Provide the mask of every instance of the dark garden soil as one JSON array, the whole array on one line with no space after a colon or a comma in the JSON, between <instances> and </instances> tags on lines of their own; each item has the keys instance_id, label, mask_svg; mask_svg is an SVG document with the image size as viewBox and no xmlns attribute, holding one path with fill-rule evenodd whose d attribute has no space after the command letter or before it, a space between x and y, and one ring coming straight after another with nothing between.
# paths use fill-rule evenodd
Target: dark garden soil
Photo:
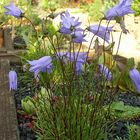
<instances>
[{"instance_id":1,"label":"dark garden soil","mask_svg":"<svg viewBox=\"0 0 140 140\"><path fill-rule=\"evenodd\" d=\"M121 101L123 101L126 105L137 106L135 107L140 107L140 96L133 95L136 93L129 93L125 92L120 94L118 99Z\"/></svg>"},{"instance_id":2,"label":"dark garden soil","mask_svg":"<svg viewBox=\"0 0 140 140\"><path fill-rule=\"evenodd\" d=\"M33 130L34 116L29 116L28 114L24 113L22 113L21 100L25 98L27 96L32 96L32 94L29 90L28 88L25 92L21 93L18 92L18 90L15 94L15 100L16 104L17 112L18 126L20 134L20 139L23 140L36 140L35 133Z\"/></svg>"},{"instance_id":3,"label":"dark garden soil","mask_svg":"<svg viewBox=\"0 0 140 140\"><path fill-rule=\"evenodd\" d=\"M23 112L21 105L21 100L25 98L27 96L33 97L35 92L34 91L31 83L26 84L21 80L18 84L18 91L15 92L15 100L17 112L18 126L20 134L20 139L23 140L37 140L36 135L34 131L34 116L30 116L24 113ZM126 127L126 124L135 124L140 126L140 118L138 118L134 120L124 121L119 121L115 122L112 129L110 133L109 132L108 140L114 140L117 136L119 137L128 139L128 131ZM124 103L124 104L133 106L138 107L140 107L140 97L134 96L136 95L132 94L125 93L124 92L120 94L118 98L119 101L123 101ZM17 71L20 73L22 73L21 68L19 65L18 69L16 66Z\"/></svg>"},{"instance_id":4,"label":"dark garden soil","mask_svg":"<svg viewBox=\"0 0 140 140\"><path fill-rule=\"evenodd\" d=\"M113 139L117 137L117 136L122 138L123 139L125 138L126 140L129 139L128 136L128 131L126 126L127 124L131 125L129 124L139 125L140 127L140 117L136 118L134 120L122 121L116 121L118 122L114 123L113 128L109 136L110 137L109 140L115 140ZM140 107L140 97L139 97L135 95L134 94L134 93L123 92L119 95L118 99L119 101L123 101L125 105L128 105L136 107Z\"/></svg>"},{"instance_id":5,"label":"dark garden soil","mask_svg":"<svg viewBox=\"0 0 140 140\"><path fill-rule=\"evenodd\" d=\"M20 140L35 140L37 139L34 131L34 116L29 115L24 112L23 112L21 104L21 100L23 99L27 96L33 97L35 92L34 92L32 87L33 87L31 83L29 82L30 83L25 83L25 81L21 79L18 82L18 89L15 93L14 98L15 96L15 101L17 112L18 128L19 128ZM19 64L18 66L16 65L12 65L13 68L14 66L14 70L15 68L18 75L18 77L24 74L22 70L22 68Z\"/></svg>"},{"instance_id":6,"label":"dark garden soil","mask_svg":"<svg viewBox=\"0 0 140 140\"><path fill-rule=\"evenodd\" d=\"M22 37L16 36L14 39L13 43L14 49L26 49L27 46L26 43Z\"/></svg>"}]
</instances>

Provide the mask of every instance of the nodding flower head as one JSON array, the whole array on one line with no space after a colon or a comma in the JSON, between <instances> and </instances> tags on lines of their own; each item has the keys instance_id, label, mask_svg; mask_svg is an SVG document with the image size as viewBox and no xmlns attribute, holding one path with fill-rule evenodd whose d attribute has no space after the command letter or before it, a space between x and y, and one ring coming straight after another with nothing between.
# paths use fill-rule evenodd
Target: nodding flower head
<instances>
[{"instance_id":1,"label":"nodding flower head","mask_svg":"<svg viewBox=\"0 0 140 140\"><path fill-rule=\"evenodd\" d=\"M111 80L112 76L112 74L107 67L102 64L99 64L99 70L101 71L99 72L103 74L105 79Z\"/></svg>"},{"instance_id":2,"label":"nodding flower head","mask_svg":"<svg viewBox=\"0 0 140 140\"><path fill-rule=\"evenodd\" d=\"M13 2L11 2L10 5L6 6L3 7L7 10L5 13L5 14L13 16L17 18L22 18L23 17L23 13L19 8L15 6Z\"/></svg>"},{"instance_id":3,"label":"nodding flower head","mask_svg":"<svg viewBox=\"0 0 140 140\"><path fill-rule=\"evenodd\" d=\"M73 32L72 35L72 39L74 43L81 43L87 40L84 39L85 35L82 33L84 32L77 31L75 32Z\"/></svg>"},{"instance_id":4,"label":"nodding flower head","mask_svg":"<svg viewBox=\"0 0 140 140\"><path fill-rule=\"evenodd\" d=\"M66 12L61 14L61 18L62 22L61 23L61 27L60 32L64 34L70 34L75 31L83 31L79 26L81 25L81 21L80 23L78 18L76 19L75 17L71 17L69 12L67 10Z\"/></svg>"},{"instance_id":5,"label":"nodding flower head","mask_svg":"<svg viewBox=\"0 0 140 140\"><path fill-rule=\"evenodd\" d=\"M34 75L36 79L37 77L39 72L48 72L50 74L52 70L52 58L49 56L45 56L37 60L29 61L28 62L31 66L29 70L30 72L34 72Z\"/></svg>"},{"instance_id":6,"label":"nodding flower head","mask_svg":"<svg viewBox=\"0 0 140 140\"><path fill-rule=\"evenodd\" d=\"M129 75L132 81L136 88L137 92L139 92L140 94L140 74L138 70L136 69L132 69L131 71L130 69Z\"/></svg>"},{"instance_id":7,"label":"nodding flower head","mask_svg":"<svg viewBox=\"0 0 140 140\"><path fill-rule=\"evenodd\" d=\"M76 52L72 53L68 53L67 56L69 61L76 62L75 69L75 70L77 74L77 75L81 74L82 70L82 67L85 62L86 62L87 56L87 52Z\"/></svg>"},{"instance_id":8,"label":"nodding flower head","mask_svg":"<svg viewBox=\"0 0 140 140\"><path fill-rule=\"evenodd\" d=\"M69 60L70 61L75 63L75 71L77 75L81 74L82 70L82 67L84 63L85 63L87 58L88 58L87 52L59 52L57 53L57 57L58 57L62 60L63 60L65 64L67 64Z\"/></svg>"},{"instance_id":9,"label":"nodding flower head","mask_svg":"<svg viewBox=\"0 0 140 140\"><path fill-rule=\"evenodd\" d=\"M13 90L17 90L17 73L13 70L12 69L9 73L9 87L10 91Z\"/></svg>"},{"instance_id":10,"label":"nodding flower head","mask_svg":"<svg viewBox=\"0 0 140 140\"><path fill-rule=\"evenodd\" d=\"M90 32L91 32L97 36L101 38L107 42L109 42L110 36L110 32L112 31L112 27L106 27L99 25L93 25L87 28Z\"/></svg>"},{"instance_id":11,"label":"nodding flower head","mask_svg":"<svg viewBox=\"0 0 140 140\"><path fill-rule=\"evenodd\" d=\"M131 4L133 0L120 0L119 4L113 7L106 12L105 16L107 20L115 19L113 18L115 17L121 17L128 14L134 13L134 12L131 8Z\"/></svg>"}]
</instances>

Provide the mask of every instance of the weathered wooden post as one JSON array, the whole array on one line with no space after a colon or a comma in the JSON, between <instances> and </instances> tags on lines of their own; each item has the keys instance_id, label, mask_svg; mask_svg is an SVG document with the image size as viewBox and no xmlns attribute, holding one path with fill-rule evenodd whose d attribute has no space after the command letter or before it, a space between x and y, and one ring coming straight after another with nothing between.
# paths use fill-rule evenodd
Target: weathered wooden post
<instances>
[{"instance_id":1,"label":"weathered wooden post","mask_svg":"<svg viewBox=\"0 0 140 140\"><path fill-rule=\"evenodd\" d=\"M0 29L0 48L1 50L4 46L4 33L3 29Z\"/></svg>"},{"instance_id":2,"label":"weathered wooden post","mask_svg":"<svg viewBox=\"0 0 140 140\"><path fill-rule=\"evenodd\" d=\"M13 43L11 35L11 29L10 28L6 28L4 31L4 45L7 51L8 50L14 50Z\"/></svg>"},{"instance_id":3,"label":"weathered wooden post","mask_svg":"<svg viewBox=\"0 0 140 140\"><path fill-rule=\"evenodd\" d=\"M20 58L18 57L17 57L19 53L23 52L22 51L22 50L20 51L19 49L19 51L14 49L13 41L12 39L11 32L11 28L4 28L6 29L1 29L0 32L0 61L3 59L7 59L11 62L20 62Z\"/></svg>"},{"instance_id":4,"label":"weathered wooden post","mask_svg":"<svg viewBox=\"0 0 140 140\"><path fill-rule=\"evenodd\" d=\"M10 65L9 60L7 59L1 59L0 62L0 140L19 140L19 137L17 125L17 121L15 105L14 96L9 90L8 81L8 76Z\"/></svg>"},{"instance_id":5,"label":"weathered wooden post","mask_svg":"<svg viewBox=\"0 0 140 140\"><path fill-rule=\"evenodd\" d=\"M0 53L7 52L9 50L14 50L13 43L11 35L11 29L9 28L5 28L7 29L1 29L0 32Z\"/></svg>"}]
</instances>

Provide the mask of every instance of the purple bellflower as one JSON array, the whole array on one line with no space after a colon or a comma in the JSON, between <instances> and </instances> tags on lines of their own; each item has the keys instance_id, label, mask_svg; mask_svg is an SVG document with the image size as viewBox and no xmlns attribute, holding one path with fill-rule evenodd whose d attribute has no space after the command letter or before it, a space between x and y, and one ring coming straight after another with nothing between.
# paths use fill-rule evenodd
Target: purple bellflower
<instances>
[{"instance_id":1,"label":"purple bellflower","mask_svg":"<svg viewBox=\"0 0 140 140\"><path fill-rule=\"evenodd\" d=\"M84 39L85 35L82 33L84 32L77 31L73 33L72 32L72 36L73 42L77 43L81 43L87 40Z\"/></svg>"},{"instance_id":2,"label":"purple bellflower","mask_svg":"<svg viewBox=\"0 0 140 140\"><path fill-rule=\"evenodd\" d=\"M75 31L83 31L79 26L81 25L81 21L80 23L78 17L76 20L75 17L71 17L69 12L67 10L65 13L61 14L61 18L62 22L61 23L61 27L60 32L64 34L70 34Z\"/></svg>"},{"instance_id":3,"label":"purple bellflower","mask_svg":"<svg viewBox=\"0 0 140 140\"><path fill-rule=\"evenodd\" d=\"M76 60L75 70L77 74L78 75L82 73L82 68L84 61L83 63L83 59L82 61L78 60L77 62Z\"/></svg>"},{"instance_id":4,"label":"purple bellflower","mask_svg":"<svg viewBox=\"0 0 140 140\"><path fill-rule=\"evenodd\" d=\"M62 60L66 65L67 61L67 53L69 52L57 52L56 57L57 59L61 61Z\"/></svg>"},{"instance_id":5,"label":"purple bellflower","mask_svg":"<svg viewBox=\"0 0 140 140\"><path fill-rule=\"evenodd\" d=\"M61 58L65 56L66 57L67 56L67 52L57 52L56 56L58 57L56 58Z\"/></svg>"},{"instance_id":6,"label":"purple bellflower","mask_svg":"<svg viewBox=\"0 0 140 140\"><path fill-rule=\"evenodd\" d=\"M130 69L129 75L132 81L136 88L137 92L139 92L140 94L140 74L138 70L136 69L132 69L131 71Z\"/></svg>"},{"instance_id":7,"label":"purple bellflower","mask_svg":"<svg viewBox=\"0 0 140 140\"><path fill-rule=\"evenodd\" d=\"M63 58L62 59L66 65L68 62L68 61L75 62L75 70L78 75L82 72L82 65L86 62L87 56L87 52L58 52L57 55L57 57Z\"/></svg>"},{"instance_id":8,"label":"purple bellflower","mask_svg":"<svg viewBox=\"0 0 140 140\"><path fill-rule=\"evenodd\" d=\"M113 19L115 18L113 17L121 17L127 14L135 13L134 12L131 8L131 4L133 0L120 0L120 3L107 11L105 15L106 19L110 20Z\"/></svg>"},{"instance_id":9,"label":"purple bellflower","mask_svg":"<svg viewBox=\"0 0 140 140\"><path fill-rule=\"evenodd\" d=\"M76 61L81 60L85 62L87 57L87 52L70 52L72 53L68 52L67 54L68 60L72 61Z\"/></svg>"},{"instance_id":10,"label":"purple bellflower","mask_svg":"<svg viewBox=\"0 0 140 140\"><path fill-rule=\"evenodd\" d=\"M112 27L107 27L109 28L102 26L97 25L93 25L89 27L88 30L94 34L101 38L107 42L109 42L110 36L110 32L112 31Z\"/></svg>"},{"instance_id":11,"label":"purple bellflower","mask_svg":"<svg viewBox=\"0 0 140 140\"><path fill-rule=\"evenodd\" d=\"M13 70L12 69L9 73L9 87L10 91L13 90L17 90L17 73Z\"/></svg>"},{"instance_id":12,"label":"purple bellflower","mask_svg":"<svg viewBox=\"0 0 140 140\"><path fill-rule=\"evenodd\" d=\"M99 69L101 74L102 73L104 75L105 79L111 80L112 76L112 74L107 67L102 64L99 64Z\"/></svg>"},{"instance_id":13,"label":"purple bellflower","mask_svg":"<svg viewBox=\"0 0 140 140\"><path fill-rule=\"evenodd\" d=\"M35 78L37 78L39 72L48 72L50 74L52 70L52 58L49 56L45 56L37 60L29 61L28 61L31 66L32 67L28 70L31 72L35 72L34 73Z\"/></svg>"},{"instance_id":14,"label":"purple bellflower","mask_svg":"<svg viewBox=\"0 0 140 140\"><path fill-rule=\"evenodd\" d=\"M69 61L76 62L75 69L75 70L78 75L81 74L82 70L82 67L83 65L86 61L87 57L87 53L85 52L76 52L72 53L68 53L67 56Z\"/></svg>"},{"instance_id":15,"label":"purple bellflower","mask_svg":"<svg viewBox=\"0 0 140 140\"><path fill-rule=\"evenodd\" d=\"M7 10L5 13L5 14L13 16L17 18L22 18L23 17L23 13L19 8L15 6L13 2L11 2L10 5L6 6L3 7Z\"/></svg>"}]
</instances>

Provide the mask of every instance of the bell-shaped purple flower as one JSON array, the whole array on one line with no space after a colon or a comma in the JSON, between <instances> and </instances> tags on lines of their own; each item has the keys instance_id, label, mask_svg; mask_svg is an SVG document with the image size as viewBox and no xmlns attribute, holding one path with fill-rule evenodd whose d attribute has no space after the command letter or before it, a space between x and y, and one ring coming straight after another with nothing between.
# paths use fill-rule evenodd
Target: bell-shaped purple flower
<instances>
[{"instance_id":1,"label":"bell-shaped purple flower","mask_svg":"<svg viewBox=\"0 0 140 140\"><path fill-rule=\"evenodd\" d=\"M62 22L61 23L61 27L60 32L64 34L70 34L75 31L83 31L79 26L81 25L81 21L80 23L78 17L76 20L75 17L71 17L69 12L67 10L65 13L61 14L61 18Z\"/></svg>"},{"instance_id":2,"label":"bell-shaped purple flower","mask_svg":"<svg viewBox=\"0 0 140 140\"><path fill-rule=\"evenodd\" d=\"M85 62L87 58L87 52L70 52L72 53L68 52L67 55L68 60L73 61L78 61L79 60Z\"/></svg>"},{"instance_id":3,"label":"bell-shaped purple flower","mask_svg":"<svg viewBox=\"0 0 140 140\"><path fill-rule=\"evenodd\" d=\"M138 70L136 69L132 69L131 71L130 69L129 75L136 88L137 92L139 92L140 94L140 74Z\"/></svg>"},{"instance_id":4,"label":"bell-shaped purple flower","mask_svg":"<svg viewBox=\"0 0 140 140\"><path fill-rule=\"evenodd\" d=\"M57 58L61 58L65 56L66 57L67 56L67 52L57 52L56 56Z\"/></svg>"},{"instance_id":5,"label":"bell-shaped purple flower","mask_svg":"<svg viewBox=\"0 0 140 140\"><path fill-rule=\"evenodd\" d=\"M101 71L99 72L103 74L105 79L111 80L112 76L112 74L107 67L102 64L99 64L99 70Z\"/></svg>"},{"instance_id":6,"label":"bell-shaped purple flower","mask_svg":"<svg viewBox=\"0 0 140 140\"><path fill-rule=\"evenodd\" d=\"M22 18L23 17L23 13L19 8L15 6L13 2L11 2L10 5L6 6L3 7L7 10L5 13L5 14L13 16L17 18Z\"/></svg>"},{"instance_id":7,"label":"bell-shaped purple flower","mask_svg":"<svg viewBox=\"0 0 140 140\"><path fill-rule=\"evenodd\" d=\"M82 69L84 62L83 60L80 61L79 59L77 62L76 60L75 70L78 75L82 73Z\"/></svg>"},{"instance_id":8,"label":"bell-shaped purple flower","mask_svg":"<svg viewBox=\"0 0 140 140\"><path fill-rule=\"evenodd\" d=\"M28 70L31 72L35 72L34 73L35 78L37 78L39 72L48 72L50 74L52 70L52 58L49 56L45 56L37 60L29 61L28 61L31 66L32 67Z\"/></svg>"},{"instance_id":9,"label":"bell-shaped purple flower","mask_svg":"<svg viewBox=\"0 0 140 140\"><path fill-rule=\"evenodd\" d=\"M85 35L82 33L84 32L77 31L75 32L73 32L72 35L73 42L77 43L81 43L87 40L84 39Z\"/></svg>"},{"instance_id":10,"label":"bell-shaped purple flower","mask_svg":"<svg viewBox=\"0 0 140 140\"><path fill-rule=\"evenodd\" d=\"M17 73L13 70L12 69L9 73L9 87L10 91L13 90L17 90Z\"/></svg>"},{"instance_id":11,"label":"bell-shaped purple flower","mask_svg":"<svg viewBox=\"0 0 140 140\"><path fill-rule=\"evenodd\" d=\"M120 0L120 3L107 11L105 15L106 19L110 20L113 19L115 18L113 17L121 17L128 14L134 13L134 12L131 8L131 4L133 0Z\"/></svg>"},{"instance_id":12,"label":"bell-shaped purple flower","mask_svg":"<svg viewBox=\"0 0 140 140\"><path fill-rule=\"evenodd\" d=\"M69 52L57 52L56 57L58 60L63 61L66 65L67 61L67 53Z\"/></svg>"},{"instance_id":13,"label":"bell-shaped purple flower","mask_svg":"<svg viewBox=\"0 0 140 140\"><path fill-rule=\"evenodd\" d=\"M82 71L82 67L85 62L86 62L87 56L87 52L58 52L57 55L57 59L58 57L62 59L60 60L63 60L66 65L68 62L68 61L75 62L75 70L77 74L80 74Z\"/></svg>"},{"instance_id":14,"label":"bell-shaped purple flower","mask_svg":"<svg viewBox=\"0 0 140 140\"><path fill-rule=\"evenodd\" d=\"M82 72L82 67L85 62L86 62L87 56L87 52L75 52L71 53L68 53L67 56L69 61L76 62L75 69L76 73L79 74Z\"/></svg>"},{"instance_id":15,"label":"bell-shaped purple flower","mask_svg":"<svg viewBox=\"0 0 140 140\"><path fill-rule=\"evenodd\" d=\"M106 41L109 42L110 36L110 32L112 31L112 27L106 27L99 25L93 25L88 28L87 29L94 34Z\"/></svg>"}]
</instances>

